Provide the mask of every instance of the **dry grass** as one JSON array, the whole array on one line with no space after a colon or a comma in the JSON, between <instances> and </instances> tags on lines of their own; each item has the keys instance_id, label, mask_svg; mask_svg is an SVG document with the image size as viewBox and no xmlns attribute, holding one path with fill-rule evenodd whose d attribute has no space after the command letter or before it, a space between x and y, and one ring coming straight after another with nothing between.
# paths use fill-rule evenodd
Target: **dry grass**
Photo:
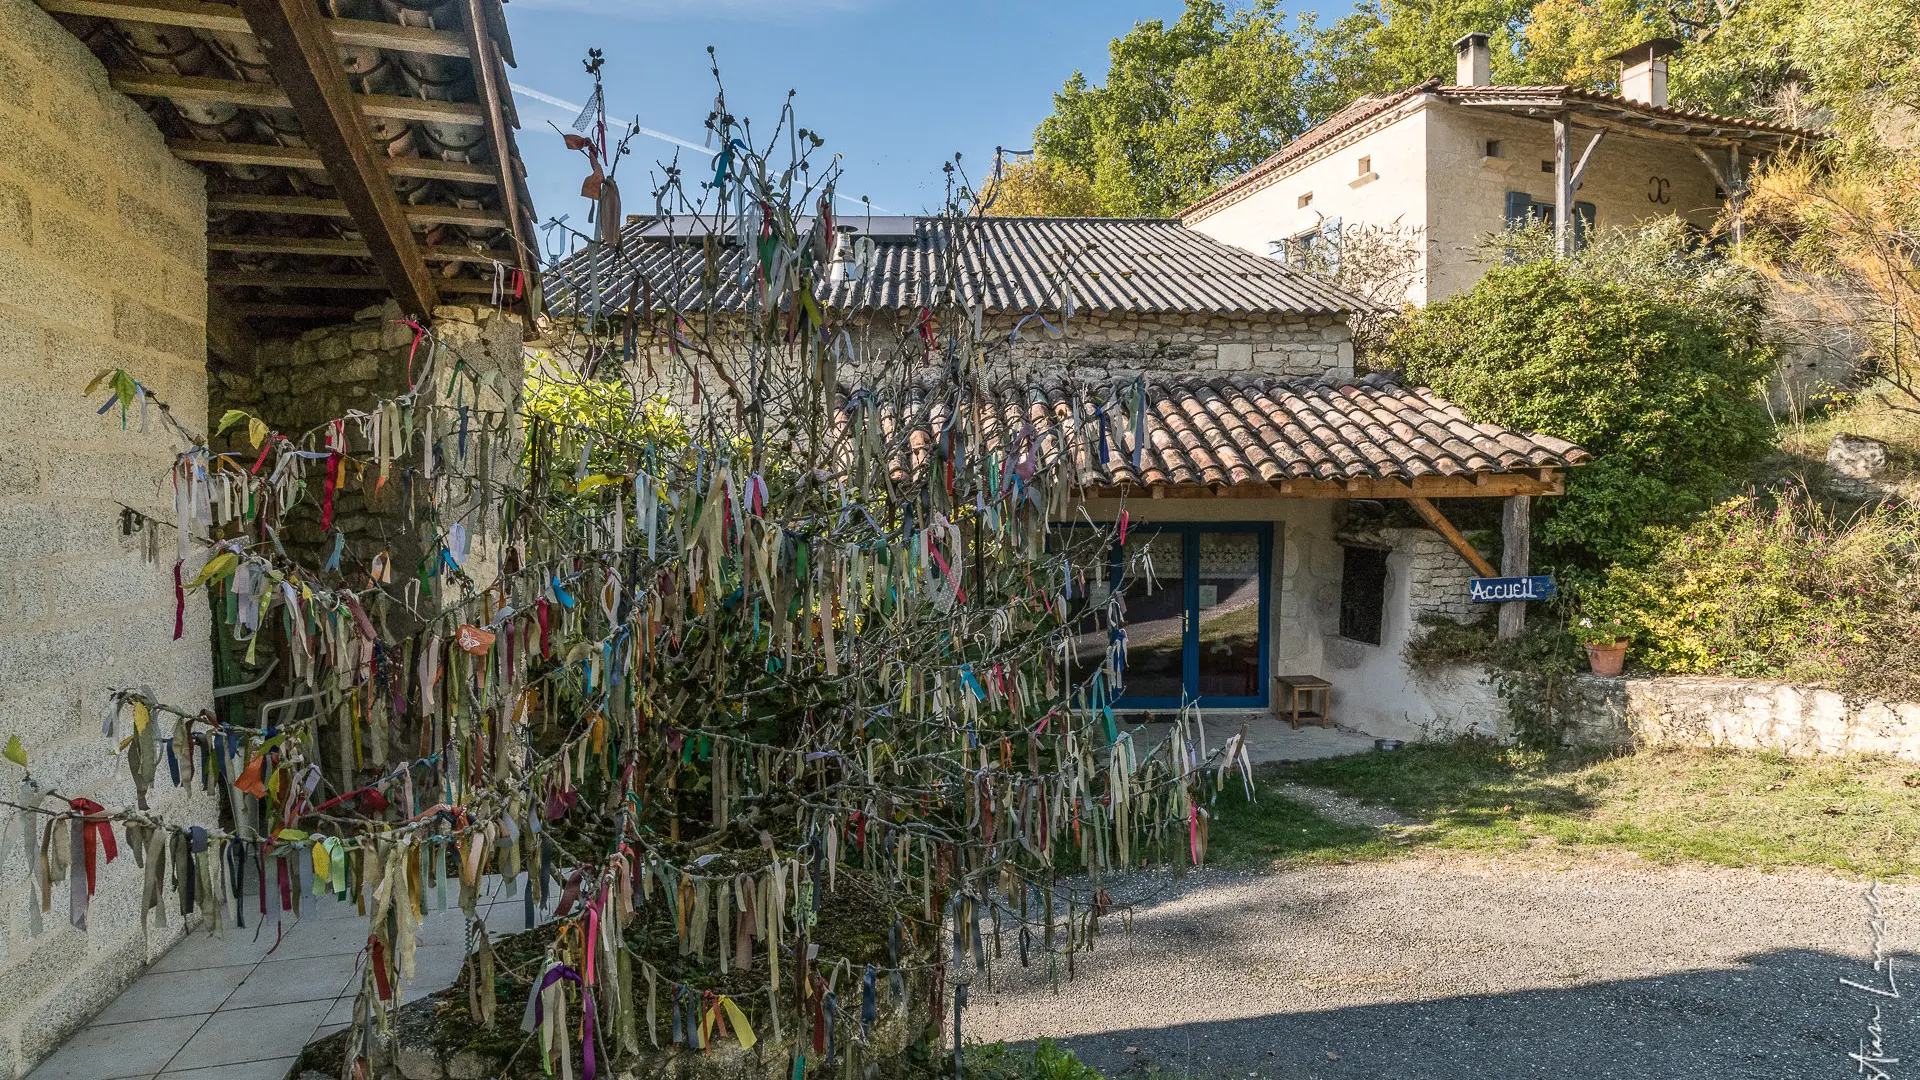
<instances>
[{"instance_id":1,"label":"dry grass","mask_svg":"<svg viewBox=\"0 0 1920 1080\"><path fill-rule=\"evenodd\" d=\"M1501 854L1545 848L1568 853L1628 853L1660 863L1695 863L1763 869L1802 867L1887 879L1920 877L1920 765L1884 758L1791 758L1776 754L1701 750L1654 750L1609 757L1551 756L1471 741L1414 745L1400 751L1288 764L1269 770L1262 788L1287 781L1320 787L1394 810L1415 824L1370 830L1326 821L1298 802L1268 795L1248 806L1233 788L1224 794L1212 837L1214 848L1231 862L1381 858L1414 851Z\"/></svg>"}]
</instances>

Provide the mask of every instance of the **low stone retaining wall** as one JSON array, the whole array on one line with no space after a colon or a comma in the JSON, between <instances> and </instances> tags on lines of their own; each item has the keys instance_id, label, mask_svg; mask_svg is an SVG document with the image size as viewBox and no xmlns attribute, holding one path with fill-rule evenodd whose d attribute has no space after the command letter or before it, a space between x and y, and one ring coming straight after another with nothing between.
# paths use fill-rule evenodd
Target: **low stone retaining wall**
<instances>
[{"instance_id":1,"label":"low stone retaining wall","mask_svg":"<svg viewBox=\"0 0 1920 1080\"><path fill-rule=\"evenodd\" d=\"M1579 746L1718 746L1747 749L1771 749L1794 755L1882 754L1920 761L1920 703L1851 700L1838 692L1781 682L1704 677L1603 678L1587 675L1575 679L1573 708L1567 720L1565 742Z\"/></svg>"}]
</instances>

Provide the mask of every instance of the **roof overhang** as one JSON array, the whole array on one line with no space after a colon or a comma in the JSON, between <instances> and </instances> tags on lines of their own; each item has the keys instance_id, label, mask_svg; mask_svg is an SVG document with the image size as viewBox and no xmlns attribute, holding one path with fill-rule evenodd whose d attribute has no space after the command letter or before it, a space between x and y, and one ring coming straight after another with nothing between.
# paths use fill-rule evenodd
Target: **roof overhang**
<instances>
[{"instance_id":1,"label":"roof overhang","mask_svg":"<svg viewBox=\"0 0 1920 1080\"><path fill-rule=\"evenodd\" d=\"M518 124L504 72L513 55L500 0L453 0L429 12L397 5L369 5L386 19L331 18L315 0L36 0L102 60L114 88L139 100L178 157L197 165L208 179L209 331L215 346L337 321L391 297L408 315L427 315L441 302L493 296L503 276L523 313L538 309L538 285L531 204L513 133Z\"/></svg>"}]
</instances>

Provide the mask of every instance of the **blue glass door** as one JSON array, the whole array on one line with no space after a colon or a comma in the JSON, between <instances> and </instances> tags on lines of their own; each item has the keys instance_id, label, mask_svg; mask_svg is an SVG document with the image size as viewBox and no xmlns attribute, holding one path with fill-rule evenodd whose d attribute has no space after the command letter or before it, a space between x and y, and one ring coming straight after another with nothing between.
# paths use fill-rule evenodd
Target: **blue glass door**
<instances>
[{"instance_id":1,"label":"blue glass door","mask_svg":"<svg viewBox=\"0 0 1920 1080\"><path fill-rule=\"evenodd\" d=\"M1265 707L1268 699L1268 638L1272 529L1270 524L1208 524L1136 526L1118 556L1114 579L1126 602L1127 654L1118 706L1130 708L1177 708L1187 699L1206 707Z\"/></svg>"}]
</instances>

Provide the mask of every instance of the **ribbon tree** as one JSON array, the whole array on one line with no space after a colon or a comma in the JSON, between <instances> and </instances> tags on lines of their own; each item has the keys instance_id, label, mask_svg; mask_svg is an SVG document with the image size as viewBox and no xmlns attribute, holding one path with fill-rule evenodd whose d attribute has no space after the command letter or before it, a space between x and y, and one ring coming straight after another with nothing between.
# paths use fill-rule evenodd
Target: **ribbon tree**
<instances>
[{"instance_id":1,"label":"ribbon tree","mask_svg":"<svg viewBox=\"0 0 1920 1080\"><path fill-rule=\"evenodd\" d=\"M356 901L369 921L363 988L340 1046L344 1077L383 1070L424 914L452 903L469 917L465 1023L505 1032L503 1073L599 1072L629 1055L710 1050L718 1043L790 1057L792 1076L865 1057L880 1025L937 1036L950 999L956 1039L968 981L1006 951L1059 972L1098 930L1107 876L1151 862L1199 862L1205 849L1204 768L1215 785L1246 758L1238 739L1207 755L1184 718L1160 746L1136 747L1109 707L1125 663L1121 591L1098 588L1127 520L1094 523L1076 509L1076 462L1110 449L1068 409L999 410L989 389L1013 377L1010 340L983 332L978 289L956 257L928 261L911 317L886 325L823 302L829 281L875 276L875 256L834 229L839 170L788 107L761 137L715 99L712 175L659 164L652 194L666 244L623 244L616 174L627 144L609 141L594 56L594 102L567 141L590 160L591 232L549 223L551 320L530 356L525 403L509 411L425 392L478 369L423 327L420 374L411 391L305 433L280 433L247 416L257 454L224 452L167 418L184 445L173 473L183 556L204 560L182 590L205 589L231 632L282 657L314 707L272 728L248 728L130 688L113 691L117 742L143 796L139 806L114 809L24 783L19 809L43 903L63 876L81 913L99 852L116 853L116 828L148 870L144 912L195 914L207 928L298 911L304 892ZM343 564L339 546L306 560L279 539L299 515L327 516L336 484L365 469L406 480L419 567ZM218 825L183 825L144 808L156 775L192 784L196 760L219 801ZM964 177L950 164L950 208L919 222L923 245L958 253L974 241ZM472 469L469 425L522 449L514 468ZM480 900L522 895L526 932L498 940ZM1126 431L1139 400L1089 387L1093 407ZM128 372L103 377L124 407L151 397ZM1071 340L1070 303L1037 316Z\"/></svg>"}]
</instances>

